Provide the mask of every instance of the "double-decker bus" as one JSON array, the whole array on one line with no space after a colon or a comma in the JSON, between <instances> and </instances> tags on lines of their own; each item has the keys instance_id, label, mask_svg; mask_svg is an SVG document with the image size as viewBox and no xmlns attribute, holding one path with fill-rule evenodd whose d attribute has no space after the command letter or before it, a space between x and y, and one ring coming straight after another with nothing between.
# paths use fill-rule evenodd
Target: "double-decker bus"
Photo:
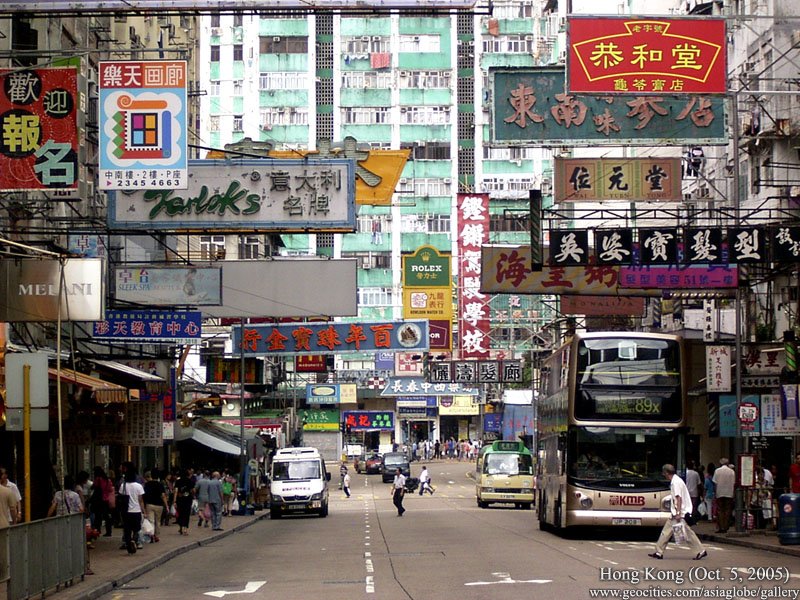
<instances>
[{"instance_id":1,"label":"double-decker bus","mask_svg":"<svg viewBox=\"0 0 800 600\"><path fill-rule=\"evenodd\" d=\"M661 526L669 516L669 484L661 473L663 464L683 465L684 459L684 442L687 413L687 389L684 347L681 338L672 335L622 332L594 332L575 335L544 361L541 374L542 387L538 404L537 435L539 452L538 513L540 527L564 528L574 526Z\"/></svg>"},{"instance_id":2,"label":"double-decker bus","mask_svg":"<svg viewBox=\"0 0 800 600\"><path fill-rule=\"evenodd\" d=\"M512 504L521 509L530 509L534 500L534 482L533 455L522 441L498 440L480 449L476 464L476 475L475 473L477 505L481 508L485 508L492 503L501 503Z\"/></svg>"}]
</instances>

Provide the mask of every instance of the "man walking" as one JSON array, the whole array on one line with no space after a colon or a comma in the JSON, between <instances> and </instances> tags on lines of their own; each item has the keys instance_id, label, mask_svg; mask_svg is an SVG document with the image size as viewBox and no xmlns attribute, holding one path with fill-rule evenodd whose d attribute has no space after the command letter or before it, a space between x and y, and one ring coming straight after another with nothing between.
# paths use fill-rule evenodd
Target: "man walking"
<instances>
[{"instance_id":1,"label":"man walking","mask_svg":"<svg viewBox=\"0 0 800 600\"><path fill-rule=\"evenodd\" d=\"M220 472L214 471L208 483L208 490L207 494L208 500L208 504L211 514L212 529L215 531L222 531L221 523L222 519L223 491L222 483L220 479Z\"/></svg>"},{"instance_id":2,"label":"man walking","mask_svg":"<svg viewBox=\"0 0 800 600\"><path fill-rule=\"evenodd\" d=\"M434 491L430 485L430 476L426 466L423 466L419 477L420 487L419 495L422 496L426 490L432 495Z\"/></svg>"},{"instance_id":3,"label":"man walking","mask_svg":"<svg viewBox=\"0 0 800 600\"><path fill-rule=\"evenodd\" d=\"M403 500L405 489L406 478L402 473L401 468L397 468L392 488L392 493L393 503L397 509L399 517L402 517L405 510L403 506Z\"/></svg>"},{"instance_id":4,"label":"man walking","mask_svg":"<svg viewBox=\"0 0 800 600\"><path fill-rule=\"evenodd\" d=\"M350 472L346 472L343 479L343 489L346 496L348 499L350 496L350 489L351 477L349 473Z\"/></svg>"},{"instance_id":5,"label":"man walking","mask_svg":"<svg viewBox=\"0 0 800 600\"><path fill-rule=\"evenodd\" d=\"M685 521L685 517L691 515L693 507L691 497L685 483L677 476L675 468L672 464L665 464L662 468L662 473L670 482L670 500L671 518L666 521L656 544L655 552L648 554L651 558L662 559L666 546L673 534L673 523L682 523L686 539L695 555L693 560L700 560L708 555L706 551L694 532Z\"/></svg>"},{"instance_id":6,"label":"man walking","mask_svg":"<svg viewBox=\"0 0 800 600\"><path fill-rule=\"evenodd\" d=\"M16 502L16 515L13 519L10 511L7 511L7 517L12 525L21 519L22 514L21 509L21 495L17 485L9 480L7 470L0 466L0 486L7 488L12 492Z\"/></svg>"},{"instance_id":7,"label":"man walking","mask_svg":"<svg viewBox=\"0 0 800 600\"><path fill-rule=\"evenodd\" d=\"M730 525L733 504L735 480L735 472L731 469L727 458L721 458L719 462L720 467L715 470L712 480L715 486L715 492L717 500L718 516L718 527L715 533L726 533Z\"/></svg>"}]
</instances>

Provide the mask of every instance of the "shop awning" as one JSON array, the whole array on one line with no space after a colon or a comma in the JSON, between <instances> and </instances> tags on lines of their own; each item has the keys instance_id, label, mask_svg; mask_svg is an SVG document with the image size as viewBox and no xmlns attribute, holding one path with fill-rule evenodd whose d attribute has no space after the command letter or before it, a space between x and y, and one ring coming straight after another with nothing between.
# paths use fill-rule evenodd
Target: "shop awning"
<instances>
[{"instance_id":1,"label":"shop awning","mask_svg":"<svg viewBox=\"0 0 800 600\"><path fill-rule=\"evenodd\" d=\"M60 374L60 378L62 382L67 382L92 391L97 402L102 403L126 403L128 400L128 391L125 387L96 378L70 369L62 368ZM57 368L48 368L50 379L56 379L58 375Z\"/></svg>"},{"instance_id":2,"label":"shop awning","mask_svg":"<svg viewBox=\"0 0 800 600\"><path fill-rule=\"evenodd\" d=\"M240 447L229 441L215 436L206 432L195 428L192 432L192 439L197 442L202 444L214 450L229 454L236 455L240 455Z\"/></svg>"},{"instance_id":3,"label":"shop awning","mask_svg":"<svg viewBox=\"0 0 800 600\"><path fill-rule=\"evenodd\" d=\"M148 383L165 382L165 379L160 376L114 361L99 360L91 359L91 362L97 365L123 374L129 377L138 379Z\"/></svg>"}]
</instances>

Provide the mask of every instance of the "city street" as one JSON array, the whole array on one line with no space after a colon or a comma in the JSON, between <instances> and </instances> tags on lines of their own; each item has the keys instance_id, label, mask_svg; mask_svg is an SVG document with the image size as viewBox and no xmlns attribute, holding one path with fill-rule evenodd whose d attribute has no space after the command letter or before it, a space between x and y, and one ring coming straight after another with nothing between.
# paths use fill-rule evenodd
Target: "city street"
<instances>
[{"instance_id":1,"label":"city street","mask_svg":"<svg viewBox=\"0 0 800 600\"><path fill-rule=\"evenodd\" d=\"M484 599L628 597L667 597L676 592L699 598L734 597L794 597L791 592L800 590L800 568L796 557L739 546L707 544L708 558L694 562L689 548L669 546L662 562L648 557L658 532L621 539L620 535L567 539L539 530L534 512L499 507L477 508L468 463L444 462L430 466L436 492L433 496L406 495L404 517L399 518L391 502L389 485L380 483L380 476L353 475L352 497L347 500L332 481L330 517L324 519L303 516L261 521L242 531L178 557L109 594L103 598L222 598L236 593L255 598L295 599L372 597L383 599ZM611 590L613 595L597 595L598 589Z\"/></svg>"}]
</instances>

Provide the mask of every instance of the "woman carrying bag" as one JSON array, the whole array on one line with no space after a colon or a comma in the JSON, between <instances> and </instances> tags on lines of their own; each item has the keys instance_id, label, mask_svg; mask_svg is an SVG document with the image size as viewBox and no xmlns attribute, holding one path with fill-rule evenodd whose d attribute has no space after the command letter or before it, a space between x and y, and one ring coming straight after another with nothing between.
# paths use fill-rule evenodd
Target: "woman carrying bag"
<instances>
[{"instance_id":1,"label":"woman carrying bag","mask_svg":"<svg viewBox=\"0 0 800 600\"><path fill-rule=\"evenodd\" d=\"M125 473L118 489L117 505L121 513L123 525L123 543L129 554L134 554L143 547L138 541L138 537L142 524L142 517L145 511L144 498L144 487L136 481L136 471L130 466ZM124 504L127 499L127 506Z\"/></svg>"}]
</instances>

